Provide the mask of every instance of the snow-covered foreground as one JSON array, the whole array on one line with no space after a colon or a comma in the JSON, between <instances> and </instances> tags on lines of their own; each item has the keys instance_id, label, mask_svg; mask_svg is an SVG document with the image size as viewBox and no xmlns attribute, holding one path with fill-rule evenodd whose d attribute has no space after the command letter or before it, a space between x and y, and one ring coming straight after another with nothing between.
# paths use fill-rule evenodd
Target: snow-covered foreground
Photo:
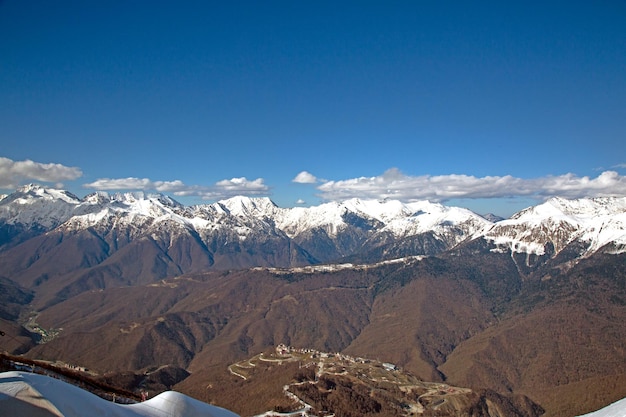
<instances>
[{"instance_id":1,"label":"snow-covered foreground","mask_svg":"<svg viewBox=\"0 0 626 417\"><path fill-rule=\"evenodd\" d=\"M165 392L141 403L127 405L110 402L68 383L46 376L24 372L10 372L0 373L0 416L28 417L52 416L63 417L102 416L113 417L238 417L234 412L201 402L180 393L172 391Z\"/></svg>"},{"instance_id":2,"label":"snow-covered foreground","mask_svg":"<svg viewBox=\"0 0 626 417\"><path fill-rule=\"evenodd\" d=\"M594 412L580 416L581 417L626 417L626 398L618 401L606 407Z\"/></svg>"}]
</instances>

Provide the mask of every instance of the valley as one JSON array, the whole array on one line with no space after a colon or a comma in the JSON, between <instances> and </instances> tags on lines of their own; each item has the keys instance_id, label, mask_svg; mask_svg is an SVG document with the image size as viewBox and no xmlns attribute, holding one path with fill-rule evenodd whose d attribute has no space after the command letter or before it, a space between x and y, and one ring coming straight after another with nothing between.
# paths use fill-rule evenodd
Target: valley
<instances>
[{"instance_id":1,"label":"valley","mask_svg":"<svg viewBox=\"0 0 626 417\"><path fill-rule=\"evenodd\" d=\"M173 389L247 416L299 406L286 397L283 387L320 413L328 405L361 402L373 415L454 414L469 406L477 416L488 415L491 405L524 411L514 415L572 416L589 412L625 397L626 367L626 199L555 199L495 223L468 211L424 202L412 204L356 200L305 209L279 209L268 200L238 198L206 206L185 207L163 196L97 194L84 199L31 185L0 201L0 314L2 351L32 359L63 362L90 369L106 381L133 391L140 380L153 391ZM319 380L321 352L333 352L343 358L332 364L323 361L324 385L292 383ZM280 344L310 348L319 358L293 350L280 357L274 349ZM402 374L382 369L384 363L394 364ZM374 358L366 367L354 358ZM405 405L390 400L404 396Z\"/></svg>"}]
</instances>

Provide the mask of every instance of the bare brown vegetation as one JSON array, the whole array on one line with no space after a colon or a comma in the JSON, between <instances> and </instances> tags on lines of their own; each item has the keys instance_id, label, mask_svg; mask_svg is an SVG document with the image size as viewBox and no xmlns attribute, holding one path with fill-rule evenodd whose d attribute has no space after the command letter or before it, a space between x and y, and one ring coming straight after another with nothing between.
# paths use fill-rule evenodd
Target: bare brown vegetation
<instances>
[{"instance_id":1,"label":"bare brown vegetation","mask_svg":"<svg viewBox=\"0 0 626 417\"><path fill-rule=\"evenodd\" d=\"M63 329L47 343L34 346L35 339L12 319L6 321L7 331L14 339L1 338L4 349L34 358L59 359L118 377L116 383L164 365L191 371L190 377L172 383L173 387L198 398L229 407L245 398L245 412L291 407L279 388L243 380L224 371L227 365L282 343L375 358L398 364L423 379L488 390L501 394L525 394L544 408L547 416L569 416L591 411L625 396L626 354L622 343L626 338L626 264L624 255L598 255L563 268L549 264L520 272L511 254L492 252L470 245L450 254L372 268L312 273L263 269L191 274L144 285L87 291L39 311L36 321L44 329ZM379 397L359 398L361 388L352 384L353 398L338 394L348 388L347 381L334 381L341 389L324 400L337 405L349 399L363 403L362 412L373 412L379 403L379 413L389 412ZM295 374L278 369L263 374L275 381L291 380ZM12 290L18 302L7 303L9 316L28 291L18 286Z\"/></svg>"}]
</instances>

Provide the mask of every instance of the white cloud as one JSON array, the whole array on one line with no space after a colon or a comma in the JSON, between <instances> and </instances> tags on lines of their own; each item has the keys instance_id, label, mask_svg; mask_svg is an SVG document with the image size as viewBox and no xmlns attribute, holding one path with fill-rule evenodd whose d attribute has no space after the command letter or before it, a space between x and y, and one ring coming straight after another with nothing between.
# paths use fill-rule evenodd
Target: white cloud
<instances>
[{"instance_id":1,"label":"white cloud","mask_svg":"<svg viewBox=\"0 0 626 417\"><path fill-rule=\"evenodd\" d=\"M8 158L0 157L0 188L16 188L23 182L32 180L57 183L59 186L61 182L69 180L74 180L82 176L82 171L76 167L68 167L60 164L52 163L40 163L29 160L19 161L14 161Z\"/></svg>"},{"instance_id":2,"label":"white cloud","mask_svg":"<svg viewBox=\"0 0 626 417\"><path fill-rule=\"evenodd\" d=\"M524 179L511 176L488 176L480 178L466 175L418 176L408 176L393 168L379 176L373 177L362 177L338 181L327 181L317 187L320 192L320 197L326 200L343 200L354 197L379 199L388 198L406 201L427 200L443 202L452 199L497 198L526 196L543 199L554 196L570 198L612 196L626 196L626 178L613 171L604 172L594 179L587 177L579 177L573 174L569 174L531 179Z\"/></svg>"},{"instance_id":3,"label":"white cloud","mask_svg":"<svg viewBox=\"0 0 626 417\"><path fill-rule=\"evenodd\" d=\"M239 195L256 196L269 194L269 187L264 182L262 178L250 181L244 177L221 180L211 186L187 185L180 180L168 181L153 181L147 178L140 178L130 177L114 179L106 178L99 179L91 183L85 184L82 187L100 190L132 190L155 191L166 193L172 193L177 196L198 196L204 199L211 199L215 200L228 198Z\"/></svg>"},{"instance_id":4,"label":"white cloud","mask_svg":"<svg viewBox=\"0 0 626 417\"><path fill-rule=\"evenodd\" d=\"M184 183L178 180L172 181L152 181L147 178L141 178L129 177L116 179L102 178L88 184L84 184L84 188L92 188L98 190L155 190L161 192L176 192L187 188Z\"/></svg>"},{"instance_id":5,"label":"white cloud","mask_svg":"<svg viewBox=\"0 0 626 417\"><path fill-rule=\"evenodd\" d=\"M550 177L534 180L537 184L537 189L536 194L544 197L559 196L567 198L592 197L621 196L626 196L626 176L620 176L616 171L605 171L594 179L587 177L578 177L573 174L567 174L555 177Z\"/></svg>"},{"instance_id":6,"label":"white cloud","mask_svg":"<svg viewBox=\"0 0 626 417\"><path fill-rule=\"evenodd\" d=\"M244 177L235 178L222 180L216 183L216 186L224 190L246 190L252 192L264 192L268 190L268 187L264 184L264 180L261 178L257 178L256 180L250 181Z\"/></svg>"},{"instance_id":7,"label":"white cloud","mask_svg":"<svg viewBox=\"0 0 626 417\"><path fill-rule=\"evenodd\" d=\"M296 183L311 184L316 183L319 181L318 180L315 176L310 173L306 171L302 171L291 181Z\"/></svg>"},{"instance_id":8,"label":"white cloud","mask_svg":"<svg viewBox=\"0 0 626 417\"><path fill-rule=\"evenodd\" d=\"M306 201L302 199L298 199L297 201L296 199L296 204L299 205L307 204L306 203Z\"/></svg>"}]
</instances>

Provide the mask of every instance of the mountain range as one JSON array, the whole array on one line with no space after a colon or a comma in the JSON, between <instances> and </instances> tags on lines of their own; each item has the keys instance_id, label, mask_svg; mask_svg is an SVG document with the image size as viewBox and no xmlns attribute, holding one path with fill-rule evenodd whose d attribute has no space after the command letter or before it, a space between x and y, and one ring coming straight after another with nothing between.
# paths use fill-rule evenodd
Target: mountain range
<instances>
[{"instance_id":1,"label":"mountain range","mask_svg":"<svg viewBox=\"0 0 626 417\"><path fill-rule=\"evenodd\" d=\"M237 197L207 205L184 206L164 195L94 193L81 199L65 191L30 185L0 199L0 321L8 337L2 340L10 352L80 364L104 373L141 372L167 365L183 371L171 384L196 398L217 400L204 388L220 377L225 365L281 343L371 357L380 356L429 380L528 396L546 410L546 415L573 415L591 411L626 396L626 253L626 198L552 199L519 212L508 219L481 216L466 209L422 201L410 203L355 199L310 207L280 208L267 198Z\"/></svg>"}]
</instances>

